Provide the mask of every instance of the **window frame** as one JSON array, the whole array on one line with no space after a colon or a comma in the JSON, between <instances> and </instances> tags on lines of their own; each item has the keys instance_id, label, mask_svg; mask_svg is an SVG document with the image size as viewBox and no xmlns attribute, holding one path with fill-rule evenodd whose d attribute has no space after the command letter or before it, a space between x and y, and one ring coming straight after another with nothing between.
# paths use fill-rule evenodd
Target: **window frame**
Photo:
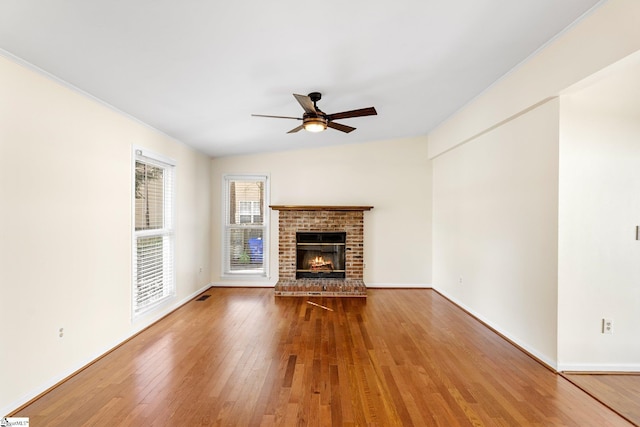
<instances>
[{"instance_id":1,"label":"window frame","mask_svg":"<svg viewBox=\"0 0 640 427\"><path fill-rule=\"evenodd\" d=\"M270 210L269 206L270 194L270 179L269 174L224 174L222 178L222 219L221 223L222 229L222 242L221 246L222 250L222 277L231 278L270 278L269 236L270 222ZM262 181L264 186L263 197L263 221L261 226L240 223L234 224L230 224L230 183L233 181ZM231 268L231 256L230 234L231 230L236 228L251 229L262 229L262 269L252 272L244 270L242 271L233 271Z\"/></svg>"},{"instance_id":2,"label":"window frame","mask_svg":"<svg viewBox=\"0 0 640 427\"><path fill-rule=\"evenodd\" d=\"M176 245L175 241L176 195L176 162L172 159L141 147L134 146L132 158L132 247L131 302L130 307L132 320L138 318L170 300L176 297ZM136 230L136 166L139 162L163 169L162 228ZM138 252L138 240L150 237L162 237L162 292L163 296L143 306L138 306L137 301L139 261Z\"/></svg>"}]
</instances>

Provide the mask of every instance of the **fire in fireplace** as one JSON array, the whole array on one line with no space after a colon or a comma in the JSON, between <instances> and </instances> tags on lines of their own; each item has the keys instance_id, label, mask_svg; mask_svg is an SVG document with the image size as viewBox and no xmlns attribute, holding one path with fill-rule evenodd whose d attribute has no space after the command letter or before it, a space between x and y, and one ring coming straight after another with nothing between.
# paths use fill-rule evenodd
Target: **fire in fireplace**
<instances>
[{"instance_id":1,"label":"fire in fireplace","mask_svg":"<svg viewBox=\"0 0 640 427\"><path fill-rule=\"evenodd\" d=\"M296 279L303 278L345 278L345 264L346 232L296 232Z\"/></svg>"}]
</instances>

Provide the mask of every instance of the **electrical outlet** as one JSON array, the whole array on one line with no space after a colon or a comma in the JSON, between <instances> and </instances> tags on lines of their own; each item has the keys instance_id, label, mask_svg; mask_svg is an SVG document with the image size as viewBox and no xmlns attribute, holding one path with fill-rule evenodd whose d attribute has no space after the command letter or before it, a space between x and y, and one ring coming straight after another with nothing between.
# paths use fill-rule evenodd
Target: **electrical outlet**
<instances>
[{"instance_id":1,"label":"electrical outlet","mask_svg":"<svg viewBox=\"0 0 640 427\"><path fill-rule=\"evenodd\" d=\"M602 321L602 333L605 334L613 334L613 319L603 318Z\"/></svg>"},{"instance_id":2,"label":"electrical outlet","mask_svg":"<svg viewBox=\"0 0 640 427\"><path fill-rule=\"evenodd\" d=\"M64 328L59 328L58 333L58 334L61 339L64 335Z\"/></svg>"},{"instance_id":3,"label":"electrical outlet","mask_svg":"<svg viewBox=\"0 0 640 427\"><path fill-rule=\"evenodd\" d=\"M459 276L458 282L460 286L461 285L463 284L463 276Z\"/></svg>"}]
</instances>

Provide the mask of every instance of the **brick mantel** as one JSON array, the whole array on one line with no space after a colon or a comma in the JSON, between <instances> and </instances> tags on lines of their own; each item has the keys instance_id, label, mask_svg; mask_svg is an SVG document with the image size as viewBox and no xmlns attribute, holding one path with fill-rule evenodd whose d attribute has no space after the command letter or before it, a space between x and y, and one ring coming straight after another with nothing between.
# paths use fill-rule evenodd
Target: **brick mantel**
<instances>
[{"instance_id":1,"label":"brick mantel","mask_svg":"<svg viewBox=\"0 0 640 427\"><path fill-rule=\"evenodd\" d=\"M337 296L366 296L366 287L363 281L364 257L364 211L372 210L373 206L317 206L271 205L271 209L279 211L279 279L275 287L276 295L281 296L310 295ZM296 232L346 232L346 254L345 279L296 279Z\"/></svg>"}]
</instances>

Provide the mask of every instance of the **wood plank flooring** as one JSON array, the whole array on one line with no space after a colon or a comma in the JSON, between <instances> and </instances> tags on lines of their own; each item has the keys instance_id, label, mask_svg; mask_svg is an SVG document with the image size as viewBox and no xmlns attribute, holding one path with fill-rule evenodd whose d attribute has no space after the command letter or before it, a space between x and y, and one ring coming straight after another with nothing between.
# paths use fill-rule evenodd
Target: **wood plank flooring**
<instances>
[{"instance_id":1,"label":"wood plank flooring","mask_svg":"<svg viewBox=\"0 0 640 427\"><path fill-rule=\"evenodd\" d=\"M628 422L563 378L546 369L432 290L369 290L369 298L274 298L272 289L213 288L206 292L211 298L189 303L14 415L30 417L31 426L468 426L630 426Z\"/></svg>"},{"instance_id":2,"label":"wood plank flooring","mask_svg":"<svg viewBox=\"0 0 640 427\"><path fill-rule=\"evenodd\" d=\"M614 410L622 415L636 425L640 427L640 373L616 374L612 373L600 374L567 373L563 374L572 382Z\"/></svg>"}]
</instances>

